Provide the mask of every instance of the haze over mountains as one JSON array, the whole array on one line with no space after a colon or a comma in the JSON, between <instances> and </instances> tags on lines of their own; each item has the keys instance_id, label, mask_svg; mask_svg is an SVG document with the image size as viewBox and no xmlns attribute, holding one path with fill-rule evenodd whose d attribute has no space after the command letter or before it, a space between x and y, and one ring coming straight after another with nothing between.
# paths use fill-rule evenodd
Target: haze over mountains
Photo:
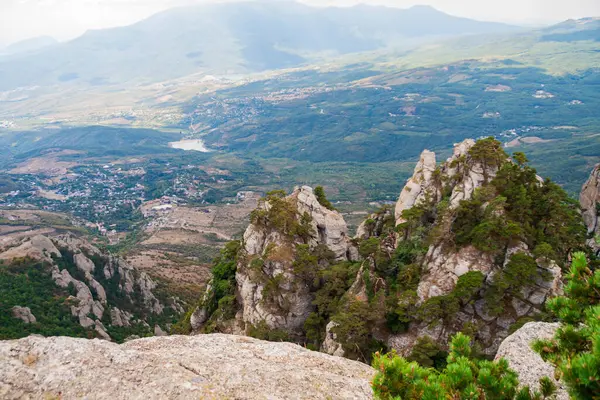
<instances>
[{"instance_id":1,"label":"haze over mountains","mask_svg":"<svg viewBox=\"0 0 600 400\"><path fill-rule=\"evenodd\" d=\"M4 48L0 48L0 56L5 55L12 55L36 51L52 46L57 45L59 42L52 37L48 36L41 36L13 43L8 46Z\"/></svg>"},{"instance_id":2,"label":"haze over mountains","mask_svg":"<svg viewBox=\"0 0 600 400\"><path fill-rule=\"evenodd\" d=\"M16 57L0 60L0 90L6 90L23 86L46 85L68 82L91 84L123 83L134 79L140 81L156 81L179 77L199 72L223 75L246 73L295 66L314 60L319 56L344 54L407 45L426 38L457 35L511 32L519 28L499 23L482 22L451 16L425 6L418 6L407 10L363 5L349 8L316 8L297 3L281 3L259 1L250 3L216 4L173 9L158 14L131 26L88 32L81 37L69 42Z\"/></svg>"}]
</instances>

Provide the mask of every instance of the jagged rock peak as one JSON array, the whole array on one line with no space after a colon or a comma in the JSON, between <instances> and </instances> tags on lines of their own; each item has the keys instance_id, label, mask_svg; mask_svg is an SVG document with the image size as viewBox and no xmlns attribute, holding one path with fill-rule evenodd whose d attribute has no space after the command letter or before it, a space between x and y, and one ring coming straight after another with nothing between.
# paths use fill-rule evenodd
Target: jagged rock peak
<instances>
[{"instance_id":1,"label":"jagged rock peak","mask_svg":"<svg viewBox=\"0 0 600 400\"><path fill-rule=\"evenodd\" d=\"M419 281L409 299L422 311L426 311L423 318L411 322L406 332L390 336L386 342L401 353L414 346L419 337L428 336L438 343L447 343L450 336L461 329L464 324L475 324L479 330L475 336L486 355L493 355L497 350L501 340L507 336L511 325L520 319L539 313L546 299L561 293L561 268L549 258L538 256L540 243L523 234L510 236L494 235L492 230L513 224L519 227L519 217L506 208L502 194L502 182L493 181L501 167L506 166L506 179L527 179L527 185L540 185L541 178L532 175L532 171L518 155L513 164L498 140L488 138L477 141L469 139L455 145L453 153L444 163L435 166L435 156L428 150L423 152L412 177L400 194L396 208L397 250L404 252L416 243L421 247L421 254L411 261L420 266ZM498 295L503 301L502 307L494 306L493 292L497 281L503 279L510 262L511 267L524 264L534 277L516 295L505 291ZM431 323L440 316L430 310L443 309L445 301L470 284L474 287L469 301L460 300L455 311ZM485 186L486 190L475 196L476 190ZM597 182L594 190L591 197L598 196Z\"/></svg>"},{"instance_id":2,"label":"jagged rock peak","mask_svg":"<svg viewBox=\"0 0 600 400\"><path fill-rule=\"evenodd\" d=\"M600 244L596 242L596 237L600 232L600 227L598 223L598 204L600 204L600 164L596 165L587 181L583 186L579 197L584 220L589 234L593 236L587 243L597 252L600 248Z\"/></svg>"},{"instance_id":3,"label":"jagged rock peak","mask_svg":"<svg viewBox=\"0 0 600 400\"><path fill-rule=\"evenodd\" d=\"M305 320L315 307L311 304L315 293L311 293L310 284L295 274L293 265L299 246L307 246L311 251L320 248L327 249L336 261L348 260L356 258L356 251L348 235L348 228L341 214L320 204L312 189L307 186L298 187L287 197L269 197L259 205L260 218L254 218L243 235L243 247L244 255L238 265L236 276L237 290L242 309L238 318L245 326L258 324L264 322L272 329L283 329L293 334L301 331ZM277 279L276 295L266 297L265 285ZM193 321L201 321L208 316L199 308ZM283 219L290 219L289 224L282 224ZM291 233L289 225L296 225ZM260 265L258 272L256 265Z\"/></svg>"},{"instance_id":4,"label":"jagged rock peak","mask_svg":"<svg viewBox=\"0 0 600 400\"><path fill-rule=\"evenodd\" d=\"M68 399L92 398L129 399L215 399L219 398L252 399L372 399L370 381L376 371L362 363L311 351L295 344L266 342L246 337L214 334L210 335L159 337L131 340L122 345L104 341L57 337L45 338L34 336L19 340L0 342L0 359L4 362L0 371L0 397L4 399L34 398L39 399L53 398Z\"/></svg>"},{"instance_id":5,"label":"jagged rock peak","mask_svg":"<svg viewBox=\"0 0 600 400\"><path fill-rule=\"evenodd\" d=\"M437 196L439 190L432 181L433 174L436 168L436 157L435 153L428 150L424 150L421 155L419 161L414 170L413 175L406 184L401 193L395 208L396 225L406 222L402 217L402 212L412 207L425 199L428 194L432 196Z\"/></svg>"},{"instance_id":6,"label":"jagged rock peak","mask_svg":"<svg viewBox=\"0 0 600 400\"><path fill-rule=\"evenodd\" d=\"M348 252L351 246L348 234L348 227L342 215L337 211L328 209L324 206L320 204L314 193L312 188L307 186L300 187L296 187L290 197L297 199L297 207L300 214L308 213L311 217L313 230L316 234L312 239L314 244L322 244L327 246L330 250L334 252L337 260L352 258Z\"/></svg>"},{"instance_id":7,"label":"jagged rock peak","mask_svg":"<svg viewBox=\"0 0 600 400\"><path fill-rule=\"evenodd\" d=\"M404 211L425 202L440 202L443 192L450 192L450 207L454 208L458 207L460 201L471 198L475 190L494 177L498 170L498 165L493 163L488 165L470 156L470 152L477 143L474 139L468 139L454 145L453 155L440 165L436 165L436 154L428 150L423 151L412 175L400 193L395 209L396 226L407 221L401 216Z\"/></svg>"}]
</instances>

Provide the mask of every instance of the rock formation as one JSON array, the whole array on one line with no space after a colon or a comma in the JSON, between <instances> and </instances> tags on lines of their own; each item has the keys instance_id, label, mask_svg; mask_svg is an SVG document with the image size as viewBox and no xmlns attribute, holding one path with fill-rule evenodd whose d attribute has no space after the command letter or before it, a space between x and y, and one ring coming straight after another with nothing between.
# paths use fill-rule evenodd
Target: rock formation
<instances>
[{"instance_id":1,"label":"rock formation","mask_svg":"<svg viewBox=\"0 0 600 400\"><path fill-rule=\"evenodd\" d=\"M396 205L395 210L396 226L406 221L402 217L402 212L425 200L427 196L431 197L435 200L439 195L439 188L433 180L433 176L436 169L436 154L428 150L424 150L421 155L419 161L415 167L413 175L408 181L402 191Z\"/></svg>"},{"instance_id":2,"label":"rock formation","mask_svg":"<svg viewBox=\"0 0 600 400\"><path fill-rule=\"evenodd\" d=\"M370 383L375 371L365 364L308 350L295 344L265 342L245 337L214 334L210 335L160 337L132 340L120 345L103 341L61 337L45 338L33 336L20 340L0 342L0 398L7 400L29 398L41 399L58 398L66 400L86 398L135 399L222 399L372 399Z\"/></svg>"},{"instance_id":3,"label":"rock formation","mask_svg":"<svg viewBox=\"0 0 600 400\"><path fill-rule=\"evenodd\" d=\"M300 248L309 253L318 251L329 256L331 262L352 259L358 257L348 235L348 229L342 216L336 211L328 209L320 204L309 186L297 187L288 197L274 197L261 203L256 213L257 216L245 231L235 279L236 283L236 295L240 310L236 318L243 332L249 327L265 323L271 329L283 330L294 336L302 336L302 328L308 316L314 309L313 301L314 297L310 280L299 272L295 262ZM205 307L200 307L191 315L192 328L197 329L210 317ZM328 261L322 259L316 267L323 268L327 266ZM208 293L212 289L209 284Z\"/></svg>"},{"instance_id":4,"label":"rock formation","mask_svg":"<svg viewBox=\"0 0 600 400\"><path fill-rule=\"evenodd\" d=\"M532 342L538 339L551 339L560 324L557 323L531 322L526 324L504 340L500 346L495 359L505 358L509 361L510 367L518 373L520 382L522 386L526 385L535 390L539 389L539 379L545 376L552 378L555 376L555 367L544 361L531 347ZM568 400L569 396L564 387L561 387L561 381L553 380L558 389L556 400Z\"/></svg>"},{"instance_id":5,"label":"rock formation","mask_svg":"<svg viewBox=\"0 0 600 400\"><path fill-rule=\"evenodd\" d=\"M355 236L356 239L367 239L371 237L381 237L386 227L391 226L389 225L395 226L394 214L391 207L386 206L377 212L372 214L358 226ZM403 208L406 205L402 205Z\"/></svg>"},{"instance_id":6,"label":"rock formation","mask_svg":"<svg viewBox=\"0 0 600 400\"><path fill-rule=\"evenodd\" d=\"M565 262L569 248L578 247L582 234L576 209L557 185L545 185L519 153L512 162L499 141L489 138L476 142L470 139L456 145L451 156L438 166L434 152L424 150L412 176L400 193L394 214L389 206L370 215L360 226L354 239L348 239L346 224L340 214L321 205L309 187L296 188L287 198L281 193L268 195L255 212L234 256L219 266L220 273L236 269L210 285L190 319L192 330L202 332L246 333L264 338L276 331L277 339L284 330L285 338L312 346L332 355L342 355L368 362L371 354L381 348L391 348L403 355L410 355L415 346L435 344L441 354L445 351L451 337L458 332L468 332L485 355L493 356L513 325L540 314L547 299L561 293L561 268L556 261ZM571 242L561 231L546 227L569 225L569 234L578 233ZM554 209L531 205L546 203L561 198ZM234 289L217 298L216 286ZM228 307L222 311L221 301Z\"/></svg>"},{"instance_id":7,"label":"rock formation","mask_svg":"<svg viewBox=\"0 0 600 400\"><path fill-rule=\"evenodd\" d=\"M436 166L434 153L424 150L413 176L401 192L396 208L396 220L398 225L407 222L398 213L418 206L429 211L433 226L438 231L427 252L420 262L422 266L422 275L416 291L418 305L432 298L449 295L454 289L460 277L470 272L480 271L487 285L492 283L496 274L504 268L516 252L531 256L531 252L524 243L518 241L507 246L502 255L503 264L497 265L498 254L481 250L472 245L457 247L452 240L450 226L461 201L472 199L476 190L491 181L497 174L500 164L506 160L501 157L495 163L470 152L476 142L470 139L456 145L452 156L443 164ZM482 297L471 304L463 305L453 321L431 323L412 323L407 333L391 336L386 339L389 345L406 354L419 336L427 335L441 343L447 342L450 336L467 323L478 327L476 335L486 354L494 355L503 337L507 337L509 327L520 318L539 312L546 298L560 293L561 270L556 264L538 259L538 275L546 278L539 278L520 294L500 315L492 316L486 310L485 301ZM446 193L447 204L443 211L439 210L443 193Z\"/></svg>"},{"instance_id":8,"label":"rock formation","mask_svg":"<svg viewBox=\"0 0 600 400\"><path fill-rule=\"evenodd\" d=\"M584 221L587 227L590 238L588 241L588 245L597 252L600 251L600 226L598 222L600 198L600 163L593 170L587 182L583 186L580 195L580 203L583 214Z\"/></svg>"},{"instance_id":9,"label":"rock formation","mask_svg":"<svg viewBox=\"0 0 600 400\"><path fill-rule=\"evenodd\" d=\"M332 331L338 324L334 321L330 321L326 327L326 332L325 339L322 344L320 350L325 353L335 356L343 357L345 354L342 344L337 341L337 335Z\"/></svg>"},{"instance_id":10,"label":"rock formation","mask_svg":"<svg viewBox=\"0 0 600 400\"><path fill-rule=\"evenodd\" d=\"M45 261L50 262L52 261L52 256L60 256L60 253L52 241L44 236L38 235L27 239L13 246L13 242L9 244L10 247L4 250L1 254L0 259L4 259L8 260L26 256Z\"/></svg>"},{"instance_id":11,"label":"rock formation","mask_svg":"<svg viewBox=\"0 0 600 400\"><path fill-rule=\"evenodd\" d=\"M161 315L165 307L152 292L157 287L147 274L136 270L120 258L105 254L85 240L67 234L52 237L38 236L23 239L21 243L12 243L10 248L0 249L0 259L9 261L16 258L29 257L46 263L56 285L64 290L73 293L64 302L70 306L71 314L76 317L82 327L93 330L100 338L111 340L103 321L106 313L110 313L108 321L115 327L130 327L135 321L133 313ZM119 297L130 307L131 311L121 310L108 300L110 296ZM30 322L35 322L35 317L31 320L25 311L26 308L19 308L18 318L28 318ZM70 270L64 265L73 265ZM136 319L135 323L143 322ZM108 290L112 291L109 297Z\"/></svg>"},{"instance_id":12,"label":"rock formation","mask_svg":"<svg viewBox=\"0 0 600 400\"><path fill-rule=\"evenodd\" d=\"M15 318L17 318L21 319L24 323L28 324L37 322L35 317L32 313L30 308L28 307L14 306L12 309L12 313Z\"/></svg>"}]
</instances>

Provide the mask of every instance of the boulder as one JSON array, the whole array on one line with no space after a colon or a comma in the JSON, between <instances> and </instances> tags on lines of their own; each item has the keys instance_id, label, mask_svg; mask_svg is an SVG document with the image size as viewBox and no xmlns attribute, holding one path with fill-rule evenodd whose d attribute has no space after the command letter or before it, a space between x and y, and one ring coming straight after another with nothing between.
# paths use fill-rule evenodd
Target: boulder
<instances>
[{"instance_id":1,"label":"boulder","mask_svg":"<svg viewBox=\"0 0 600 400\"><path fill-rule=\"evenodd\" d=\"M321 352L335 356L343 357L345 354L342 344L337 341L337 336L332 330L340 324L330 320L326 327L326 332L325 339L321 346Z\"/></svg>"},{"instance_id":2,"label":"boulder","mask_svg":"<svg viewBox=\"0 0 600 400\"><path fill-rule=\"evenodd\" d=\"M101 321L96 320L95 322L94 320L94 329L100 338L104 340L110 341L112 340L110 336L106 331L106 329L104 325L103 325Z\"/></svg>"},{"instance_id":3,"label":"boulder","mask_svg":"<svg viewBox=\"0 0 600 400\"><path fill-rule=\"evenodd\" d=\"M561 382L554 379L555 367L544 361L531 347L532 342L538 339L551 339L559 326L559 323L531 322L526 324L502 342L496 355L496 359L503 358L507 359L511 368L517 372L519 376L520 384L524 386L526 385L535 390L539 390L539 379L545 376L551 378L559 389L557 397L557 400L569 400L569 397Z\"/></svg>"},{"instance_id":4,"label":"boulder","mask_svg":"<svg viewBox=\"0 0 600 400\"><path fill-rule=\"evenodd\" d=\"M154 335L157 336L168 336L168 334L164 331L162 329L159 325L155 325L154 330Z\"/></svg>"},{"instance_id":5,"label":"boulder","mask_svg":"<svg viewBox=\"0 0 600 400\"><path fill-rule=\"evenodd\" d=\"M36 323L36 318L32 313L30 308L28 307L14 306L12 309L12 313L13 317L20 319L25 323L28 324L32 323Z\"/></svg>"},{"instance_id":6,"label":"boulder","mask_svg":"<svg viewBox=\"0 0 600 400\"><path fill-rule=\"evenodd\" d=\"M110 309L111 325L119 327L127 327L131 326L130 320L132 316L128 313L123 311L116 307Z\"/></svg>"},{"instance_id":7,"label":"boulder","mask_svg":"<svg viewBox=\"0 0 600 400\"><path fill-rule=\"evenodd\" d=\"M76 266L85 276L88 281L93 280L92 275L94 271L95 267L94 263L82 253L81 252L74 254L73 259Z\"/></svg>"},{"instance_id":8,"label":"boulder","mask_svg":"<svg viewBox=\"0 0 600 400\"><path fill-rule=\"evenodd\" d=\"M9 400L26 398L95 399L222 399L372 399L370 382L376 371L362 363L311 351L295 344L266 342L246 337L213 334L211 335L155 337L128 341L121 345L105 341L58 337L45 338L32 336L18 340L0 342L0 398Z\"/></svg>"}]
</instances>

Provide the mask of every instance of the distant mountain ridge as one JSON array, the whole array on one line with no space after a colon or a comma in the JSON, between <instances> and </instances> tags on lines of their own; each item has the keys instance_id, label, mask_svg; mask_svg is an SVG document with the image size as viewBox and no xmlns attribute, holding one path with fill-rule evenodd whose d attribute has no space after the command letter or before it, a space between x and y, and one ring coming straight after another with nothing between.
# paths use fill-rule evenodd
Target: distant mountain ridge
<instances>
[{"instance_id":1,"label":"distant mountain ridge","mask_svg":"<svg viewBox=\"0 0 600 400\"><path fill-rule=\"evenodd\" d=\"M59 43L57 40L52 37L48 36L41 36L29 39L28 39L13 43L4 48L0 48L0 56L5 55L11 55L36 51L45 48L56 45Z\"/></svg>"},{"instance_id":2,"label":"distant mountain ridge","mask_svg":"<svg viewBox=\"0 0 600 400\"><path fill-rule=\"evenodd\" d=\"M585 18L577 20L569 20L559 24L550 27L543 30L544 35L542 37L542 41L568 42L573 41L593 41L600 42L600 17L594 18Z\"/></svg>"},{"instance_id":3,"label":"distant mountain ridge","mask_svg":"<svg viewBox=\"0 0 600 400\"><path fill-rule=\"evenodd\" d=\"M482 22L447 15L430 7L418 6L405 10L401 9L362 5L348 8L316 8L293 2L286 3L258 1L253 2L214 4L171 9L130 26L89 32L72 41L18 57L0 61L0 91L25 86L74 82L95 85L110 83L122 83L133 80L154 81L176 78L198 72L224 75L245 73L296 66L311 60L317 55L334 55L373 50L404 43L408 40L428 37L515 31L516 27L499 23Z\"/></svg>"}]
</instances>

